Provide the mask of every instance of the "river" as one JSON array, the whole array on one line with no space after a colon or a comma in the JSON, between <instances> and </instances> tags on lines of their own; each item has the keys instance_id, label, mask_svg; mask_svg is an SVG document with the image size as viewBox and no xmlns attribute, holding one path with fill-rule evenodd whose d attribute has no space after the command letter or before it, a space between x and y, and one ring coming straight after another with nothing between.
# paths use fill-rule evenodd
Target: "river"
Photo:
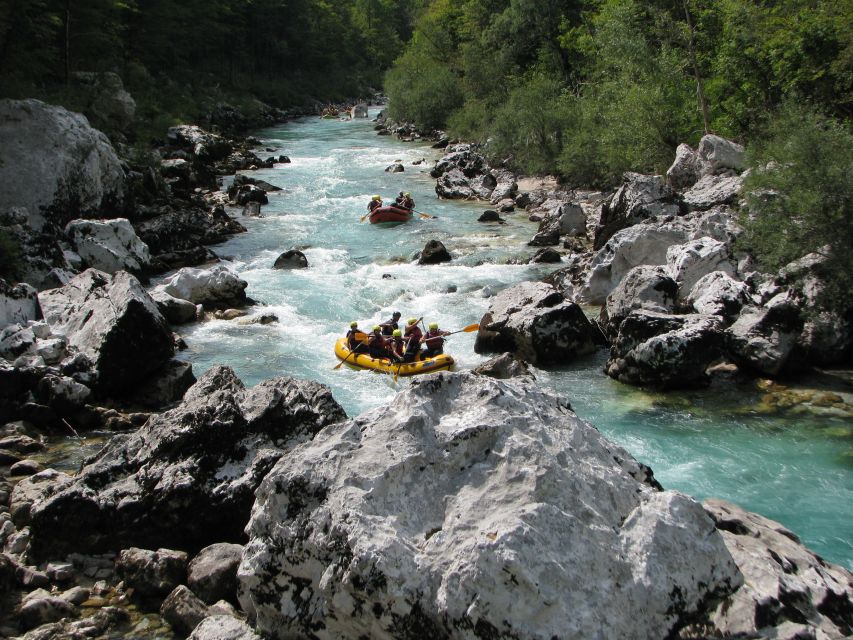
<instances>
[{"instance_id":1,"label":"river","mask_svg":"<svg viewBox=\"0 0 853 640\"><path fill-rule=\"evenodd\" d=\"M250 284L246 293L280 321L269 325L243 325L230 321L212 321L179 330L190 348L180 356L192 362L197 376L216 363L229 364L248 386L282 374L324 382L351 417L390 400L409 381L334 365L333 344L354 319L367 328L398 311L453 331L480 320L492 294L515 283L540 277L556 267L517 264L536 250L525 245L537 228L521 213L505 214L506 225L476 222L486 205L437 199L429 170L440 153L421 143L403 143L390 136L377 136L370 120L343 121L312 118L293 122L257 133L271 153L288 155L293 162L251 174L281 187L262 209L263 219L241 219L248 231L213 249ZM827 412L769 410L760 404L762 392L755 383L720 383L700 392L650 393L615 382L601 372L607 352L602 352L555 370L535 371L540 384L567 398L577 413L652 469L664 488L681 490L697 498L720 497L781 522L824 558L853 569L853 425L850 418ZM427 214L399 227L377 228L359 221L372 194L381 194L388 203L400 190L412 192L418 210ZM446 347L462 369L470 369L487 358L473 353L474 333L459 333L449 338ZM419 267L411 258L430 239L442 240L453 256L452 263ZM304 250L310 268L286 271L271 269L278 254L295 247ZM406 167L403 173L386 173L384 168L398 160Z\"/></svg>"}]
</instances>

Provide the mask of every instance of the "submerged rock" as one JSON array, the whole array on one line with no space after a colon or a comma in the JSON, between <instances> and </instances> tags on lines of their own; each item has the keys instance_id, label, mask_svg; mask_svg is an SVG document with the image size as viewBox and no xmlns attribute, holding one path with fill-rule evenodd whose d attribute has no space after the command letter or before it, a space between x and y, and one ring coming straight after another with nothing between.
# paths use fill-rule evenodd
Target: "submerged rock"
<instances>
[{"instance_id":1,"label":"submerged rock","mask_svg":"<svg viewBox=\"0 0 853 640\"><path fill-rule=\"evenodd\" d=\"M38 557L62 557L71 551L91 552L136 546L149 549L163 547L192 551L216 542L241 541L257 485L269 469L295 443L309 439L322 427L345 418L344 410L334 401L328 388L317 383L283 377L267 380L247 391L230 368L218 366L208 370L186 394L181 405L149 420L141 429L131 435L114 437L107 446L79 472L71 485L33 504L30 510L34 535L33 549Z\"/></svg>"},{"instance_id":2,"label":"submerged rock","mask_svg":"<svg viewBox=\"0 0 853 640\"><path fill-rule=\"evenodd\" d=\"M241 604L260 633L279 639L295 637L335 638L396 637L465 638L665 638L740 585L741 578L720 536L699 504L681 493L660 491L646 468L575 416L561 400L520 379L508 383L470 373L434 375L413 385L392 404L326 429L278 464L262 482L247 531L250 537L239 571Z\"/></svg>"}]
</instances>

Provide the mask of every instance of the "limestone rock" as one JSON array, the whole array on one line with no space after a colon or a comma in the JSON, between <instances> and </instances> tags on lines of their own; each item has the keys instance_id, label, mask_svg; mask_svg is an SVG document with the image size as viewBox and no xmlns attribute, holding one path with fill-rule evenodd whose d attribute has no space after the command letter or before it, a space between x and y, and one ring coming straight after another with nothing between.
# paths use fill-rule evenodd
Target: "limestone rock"
<instances>
[{"instance_id":1,"label":"limestone rock","mask_svg":"<svg viewBox=\"0 0 853 640\"><path fill-rule=\"evenodd\" d=\"M281 254L276 260L273 266L274 269L300 269L309 267L307 258L302 251L291 249Z\"/></svg>"},{"instance_id":2,"label":"limestone rock","mask_svg":"<svg viewBox=\"0 0 853 640\"><path fill-rule=\"evenodd\" d=\"M177 631L182 634L186 634L193 630L206 616L209 608L188 588L184 585L178 585L163 601L160 612L164 619Z\"/></svg>"},{"instance_id":3,"label":"limestone rock","mask_svg":"<svg viewBox=\"0 0 853 640\"><path fill-rule=\"evenodd\" d=\"M731 258L729 248L726 243L712 238L704 237L684 244L671 246L667 249L666 256L667 269L672 278L679 284L680 297L686 298L692 290L695 284L703 277L716 271L720 271L729 275L734 275L736 267Z\"/></svg>"},{"instance_id":4,"label":"limestone rock","mask_svg":"<svg viewBox=\"0 0 853 640\"><path fill-rule=\"evenodd\" d=\"M34 99L24 100L0 100L0 185L0 210L23 206L28 212L31 226L41 226L36 218L43 216L61 226L73 218L115 213L121 210L125 195L125 176L116 153L105 135L91 127L84 116Z\"/></svg>"},{"instance_id":5,"label":"limestone rock","mask_svg":"<svg viewBox=\"0 0 853 640\"><path fill-rule=\"evenodd\" d=\"M247 390L228 367L217 366L207 371L186 394L180 406L151 418L136 433L114 437L104 449L84 466L69 486L35 503L30 510L35 537L34 550L37 556L62 557L71 551L90 552L134 546L151 549L160 547L193 550L218 542L241 541L257 485L274 463L294 444L311 438L321 428L346 417L342 408L334 401L328 388L317 383L282 377L263 382Z\"/></svg>"},{"instance_id":6,"label":"limestone rock","mask_svg":"<svg viewBox=\"0 0 853 640\"><path fill-rule=\"evenodd\" d=\"M729 352L737 364L765 375L774 376L782 372L795 348L798 339L803 329L803 322L797 302L787 293L781 293L762 308L749 307L744 309L739 317L726 331Z\"/></svg>"},{"instance_id":7,"label":"limestone rock","mask_svg":"<svg viewBox=\"0 0 853 640\"><path fill-rule=\"evenodd\" d=\"M719 606L709 619L715 633L728 637L783 637L780 632L794 623L802 627L796 637L833 638L849 637L853 632L853 574L842 567L827 562L805 548L794 534L778 523L721 500L711 499L702 504L721 532L726 545L745 579L745 584Z\"/></svg>"},{"instance_id":8,"label":"limestone rock","mask_svg":"<svg viewBox=\"0 0 853 640\"><path fill-rule=\"evenodd\" d=\"M476 373L499 379L506 379L519 376L533 376L526 362L515 357L512 353L507 352L494 357L473 369Z\"/></svg>"},{"instance_id":9,"label":"limestone rock","mask_svg":"<svg viewBox=\"0 0 853 640\"><path fill-rule=\"evenodd\" d=\"M618 231L634 225L643 220L659 216L674 215L679 212L679 207L675 203L673 191L665 182L662 176L652 176L629 172L625 174L622 186L603 204L599 223L595 231L594 248L599 250Z\"/></svg>"},{"instance_id":10,"label":"limestone rock","mask_svg":"<svg viewBox=\"0 0 853 640\"><path fill-rule=\"evenodd\" d=\"M188 568L188 576L187 583L194 593L205 602L212 605L219 600L236 601L238 583L237 578L237 568L240 562L243 545L228 543L216 543L201 550L191 562Z\"/></svg>"},{"instance_id":11,"label":"limestone rock","mask_svg":"<svg viewBox=\"0 0 853 640\"><path fill-rule=\"evenodd\" d=\"M705 175L682 194L682 201L686 209L690 211L704 211L716 206L734 203L739 195L744 181L739 175L727 176Z\"/></svg>"},{"instance_id":12,"label":"limestone rock","mask_svg":"<svg viewBox=\"0 0 853 640\"><path fill-rule=\"evenodd\" d=\"M144 271L150 263L150 253L147 245L141 241L126 218L99 221L91 220L71 220L64 230L71 240L74 249L88 266L112 274L122 270L138 274Z\"/></svg>"},{"instance_id":13,"label":"limestone rock","mask_svg":"<svg viewBox=\"0 0 853 640\"><path fill-rule=\"evenodd\" d=\"M442 242L438 240L429 240L426 244L421 252L417 263L423 265L430 264L437 264L443 262L451 261L452 257Z\"/></svg>"},{"instance_id":14,"label":"limestone rock","mask_svg":"<svg viewBox=\"0 0 853 640\"><path fill-rule=\"evenodd\" d=\"M622 322L634 309L642 309L664 313L675 312L678 295L678 286L663 266L642 265L633 268L609 295L600 313L600 326L609 340L615 340Z\"/></svg>"},{"instance_id":15,"label":"limestone rock","mask_svg":"<svg viewBox=\"0 0 853 640\"><path fill-rule=\"evenodd\" d=\"M154 301L162 314L171 325L176 325L188 323L196 320L196 306L193 302L174 297L163 290L157 289L151 290L151 297Z\"/></svg>"},{"instance_id":16,"label":"limestone rock","mask_svg":"<svg viewBox=\"0 0 853 640\"><path fill-rule=\"evenodd\" d=\"M194 156L205 162L212 162L226 158L232 152L232 144L226 138L210 133L195 125L179 125L168 128L167 139L171 145L190 150Z\"/></svg>"},{"instance_id":17,"label":"limestone rock","mask_svg":"<svg viewBox=\"0 0 853 640\"><path fill-rule=\"evenodd\" d=\"M129 548L121 551L116 562L116 570L128 587L132 587L138 596L166 596L178 585L185 581L188 558L186 552L167 549L150 550L137 548Z\"/></svg>"},{"instance_id":18,"label":"limestone rock","mask_svg":"<svg viewBox=\"0 0 853 640\"><path fill-rule=\"evenodd\" d=\"M37 292L35 288L26 283L10 284L0 278L0 329L12 324L23 324L31 320L37 320L41 318L41 312L38 301Z\"/></svg>"},{"instance_id":19,"label":"limestone rock","mask_svg":"<svg viewBox=\"0 0 853 640\"><path fill-rule=\"evenodd\" d=\"M621 322L618 335L611 348L611 354L604 371L610 376L624 383L667 389L699 386L707 383L706 369L722 357L724 343L721 320L717 317L697 314L673 315L639 309L633 311Z\"/></svg>"},{"instance_id":20,"label":"limestone rock","mask_svg":"<svg viewBox=\"0 0 853 640\"><path fill-rule=\"evenodd\" d=\"M698 313L716 315L729 319L737 316L743 307L750 302L749 287L744 283L734 279L727 273L723 271L714 271L700 278L693 287L686 300Z\"/></svg>"},{"instance_id":21,"label":"limestone rock","mask_svg":"<svg viewBox=\"0 0 853 640\"><path fill-rule=\"evenodd\" d=\"M156 289L177 298L188 301L194 304L201 304L208 308L222 308L243 306L246 301L245 291L248 283L226 267L222 265L216 265L209 269L185 267L166 279Z\"/></svg>"},{"instance_id":22,"label":"limestone rock","mask_svg":"<svg viewBox=\"0 0 853 640\"><path fill-rule=\"evenodd\" d=\"M368 118L368 105L363 103L358 103L351 108L350 113L351 118Z\"/></svg>"},{"instance_id":23,"label":"limestone rock","mask_svg":"<svg viewBox=\"0 0 853 640\"><path fill-rule=\"evenodd\" d=\"M470 373L439 374L417 382L388 405L326 429L278 464L262 482L247 530L250 538L239 571L241 605L259 632L275 639L310 636L318 639L416 637L445 638L665 638L740 585L741 578L712 523L699 504L679 493L658 491L646 468L574 415L562 400L519 378L506 382Z\"/></svg>"},{"instance_id":24,"label":"limestone rock","mask_svg":"<svg viewBox=\"0 0 853 640\"><path fill-rule=\"evenodd\" d=\"M189 636L187 640L261 640L261 637L255 633L247 623L231 616L223 615L216 615L204 619L193 631Z\"/></svg>"},{"instance_id":25,"label":"limestone rock","mask_svg":"<svg viewBox=\"0 0 853 640\"><path fill-rule=\"evenodd\" d=\"M702 137L697 150L697 154L702 165L702 175L718 173L727 169L739 172L745 168L745 151L743 146L734 142L712 134L707 134Z\"/></svg>"},{"instance_id":26,"label":"limestone rock","mask_svg":"<svg viewBox=\"0 0 853 640\"><path fill-rule=\"evenodd\" d=\"M73 77L74 82L86 89L85 96L88 105L83 109L95 126L104 127L107 131L112 130L125 131L132 123L136 113L136 103L132 96L126 91L120 76L112 72L74 72Z\"/></svg>"},{"instance_id":27,"label":"limestone rock","mask_svg":"<svg viewBox=\"0 0 853 640\"><path fill-rule=\"evenodd\" d=\"M578 305L566 301L560 292L550 285L543 283L525 282L505 290L494 297L488 310L481 320L474 351L480 353L509 351L534 365L562 364L579 355L590 353L596 348L597 332Z\"/></svg>"},{"instance_id":28,"label":"limestone rock","mask_svg":"<svg viewBox=\"0 0 853 640\"><path fill-rule=\"evenodd\" d=\"M98 388L108 393L122 393L166 363L174 353L172 335L167 323L154 302L136 278L125 272L119 272L113 276L93 269L88 269L61 288L45 291L39 295L45 319L53 331L66 337L69 344L90 358L98 374Z\"/></svg>"},{"instance_id":29,"label":"limestone rock","mask_svg":"<svg viewBox=\"0 0 853 640\"><path fill-rule=\"evenodd\" d=\"M666 173L667 180L670 186L674 189L679 190L691 187L700 178L701 166L697 153L688 145L683 143L677 147L675 160Z\"/></svg>"}]
</instances>

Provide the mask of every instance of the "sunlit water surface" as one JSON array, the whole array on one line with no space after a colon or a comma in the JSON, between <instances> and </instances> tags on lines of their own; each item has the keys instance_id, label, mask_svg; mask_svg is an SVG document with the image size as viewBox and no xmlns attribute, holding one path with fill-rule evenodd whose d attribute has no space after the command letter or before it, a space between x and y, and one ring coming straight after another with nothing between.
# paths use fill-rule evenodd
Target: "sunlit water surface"
<instances>
[{"instance_id":1,"label":"sunlit water surface","mask_svg":"<svg viewBox=\"0 0 853 640\"><path fill-rule=\"evenodd\" d=\"M438 200L428 171L439 154L426 145L377 136L370 121L342 121L311 118L259 132L264 147L289 156L293 163L251 173L283 188L263 208L263 219L241 219L248 231L213 249L250 284L247 293L261 305L252 312L273 312L280 322L268 325L243 325L230 321L213 321L180 329L190 348L180 356L192 362L197 376L216 363L230 364L248 387L276 375L289 375L324 382L351 417L386 402L409 381L336 366L332 346L353 319L365 328L387 318L394 309L453 331L480 320L493 293L520 281L538 278L555 267L515 264L536 251L525 245L537 227L520 214L506 214L506 225L477 223L485 205ZM614 382L602 373L606 352L557 370L536 371L540 384L567 398L578 414L651 467L664 488L682 490L700 499L719 496L783 523L825 558L853 569L853 428L846 418L814 415L766 415L753 409L760 396L754 385L718 387L697 393L652 394ZM402 190L411 192L423 216L398 227L379 228L360 222L371 194L380 194L388 201ZM450 338L447 347L461 369L472 368L486 358L473 353L474 333L460 333ZM443 241L455 259L439 266L417 266L411 258L430 238ZM271 266L281 252L296 247L304 251L310 266L306 270L275 271ZM406 167L404 173L386 173L385 168L398 160Z\"/></svg>"}]
</instances>

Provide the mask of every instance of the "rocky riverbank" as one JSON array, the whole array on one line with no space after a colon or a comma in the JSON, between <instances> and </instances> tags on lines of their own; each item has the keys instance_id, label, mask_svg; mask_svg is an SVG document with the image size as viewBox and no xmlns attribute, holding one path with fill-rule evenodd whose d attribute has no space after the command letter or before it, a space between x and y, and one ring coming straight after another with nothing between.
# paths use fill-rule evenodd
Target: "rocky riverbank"
<instances>
[{"instance_id":1,"label":"rocky riverbank","mask_svg":"<svg viewBox=\"0 0 853 640\"><path fill-rule=\"evenodd\" d=\"M170 129L164 145L143 165L127 163L102 135L74 114L30 101L9 105L0 128L24 163L22 126L28 116L74 154L37 182L30 165L21 165L31 187L0 207L23 246L24 281L4 284L0 297L0 422L5 423L0 452L1 633L29 638L136 637L508 638L655 637L843 637L853 632L853 575L817 557L780 525L717 500L703 504L660 486L651 471L576 416L566 402L538 388L524 361L547 368L611 343L610 374L625 382L666 387L699 384L723 356L736 359L725 333L752 313L779 320L801 293L792 270L769 279L753 272L731 243L738 231L730 198L698 207L684 180L631 175L614 194L569 191L543 181L536 189L507 171L494 169L470 146L451 147L434 169L440 196L488 199L500 214L542 218L533 243L574 264L540 283L526 283L499 293L482 321L476 350L503 354L474 373L442 374L419 381L385 406L349 419L326 386L282 376L247 389L228 367L214 367L196 381L189 366L172 358L180 345L170 327L210 314L241 315L252 302L245 282L220 265L209 265L207 244L239 230L237 215L257 215L276 187L243 173L224 191L217 180L225 174L287 160L256 155L257 141L237 142L190 125ZM42 446L40 434L102 428L119 432L75 474L41 468L27 456ZM721 164L706 175L733 182L739 170ZM600 322L590 322L581 307L605 300ZM147 276L179 269L150 292L143 286ZM812 319L784 323L796 343ZM701 150L693 155L697 172L719 155ZM710 275L726 295L704 297ZM288 256L281 266L299 266L299 256Z\"/></svg>"}]
</instances>

